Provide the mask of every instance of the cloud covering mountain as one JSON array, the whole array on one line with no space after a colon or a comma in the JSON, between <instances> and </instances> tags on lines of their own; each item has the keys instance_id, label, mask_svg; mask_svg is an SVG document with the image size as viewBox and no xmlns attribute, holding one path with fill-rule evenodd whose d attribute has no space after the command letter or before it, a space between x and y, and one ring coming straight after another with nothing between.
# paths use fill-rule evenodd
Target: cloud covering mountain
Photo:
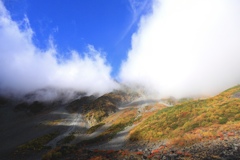
<instances>
[{"instance_id":1,"label":"cloud covering mountain","mask_svg":"<svg viewBox=\"0 0 240 160\"><path fill-rule=\"evenodd\" d=\"M103 53L97 50L91 45L86 46L88 51L81 56L78 52L73 50L69 51L70 57L66 59L59 54L53 41L50 37L49 42L49 48L45 50L42 50L36 47L32 40L34 32L31 28L27 16L23 21L18 23L12 20L10 14L6 9L1 0L0 2L0 75L0 89L6 92L7 90L17 92L24 93L46 87L51 87L71 89L83 91L89 94L98 93L102 94L108 92L117 87L117 85L110 76L111 70L111 66L107 63Z\"/></svg>"},{"instance_id":2,"label":"cloud covering mountain","mask_svg":"<svg viewBox=\"0 0 240 160\"><path fill-rule=\"evenodd\" d=\"M227 88L240 83L240 2L236 0L155 0L153 4L153 12L142 17L138 31L132 37L132 47L128 53L128 58L123 62L119 76L122 82L131 84L137 83L157 92L164 96L175 96L180 97L194 95L210 95L215 94Z\"/></svg>"}]
</instances>

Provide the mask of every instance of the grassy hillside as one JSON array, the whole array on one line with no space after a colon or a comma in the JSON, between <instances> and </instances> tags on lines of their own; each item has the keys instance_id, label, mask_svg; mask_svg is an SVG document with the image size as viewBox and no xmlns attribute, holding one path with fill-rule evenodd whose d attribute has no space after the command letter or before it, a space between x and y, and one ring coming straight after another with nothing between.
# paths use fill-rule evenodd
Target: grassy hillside
<instances>
[{"instance_id":1,"label":"grassy hillside","mask_svg":"<svg viewBox=\"0 0 240 160\"><path fill-rule=\"evenodd\" d=\"M147 119L139 125L132 130L130 134L130 140L134 141L141 140L159 141L160 140L167 139L172 140L172 143L176 142L180 145L190 144L196 141L201 141L205 139L221 137L222 133L230 134L234 134L234 131L240 129L240 85L227 90L220 94L212 98L201 100L195 100L180 104L160 110L155 114Z\"/></svg>"},{"instance_id":2,"label":"grassy hillside","mask_svg":"<svg viewBox=\"0 0 240 160\"><path fill-rule=\"evenodd\" d=\"M144 107L142 113L139 112L138 108L127 108L116 113L111 115L102 121L102 123L100 123L88 129L86 133L89 134L90 134L96 131L97 129L105 124L111 124L111 126L98 136L95 138L90 140L84 141L81 143L88 144L92 144L110 140L119 132L125 129L126 127L139 124L146 119L155 113L159 110L165 108L165 106L160 104L156 104L153 106L148 106Z\"/></svg>"},{"instance_id":3,"label":"grassy hillside","mask_svg":"<svg viewBox=\"0 0 240 160\"><path fill-rule=\"evenodd\" d=\"M167 107L159 103L143 106L133 103L126 108L118 111L105 117L97 124L88 129L86 133L89 134L103 130L95 138L83 140L74 147L68 149L64 146L52 150L45 155L49 159L53 159L57 156L68 157L73 157L77 158L85 156L89 159L120 159L134 157L138 159L146 158L151 159L156 159L162 156L171 155L173 150L179 158L184 159L203 159L207 158L214 159L221 159L221 157L228 159L238 159L240 156L238 147L240 143L240 84L238 86L231 88L212 98L198 100L186 99L179 101L173 107ZM110 154L115 152L112 150L102 151L98 150L84 151L83 148L94 147L103 145L111 145L110 140L114 140L115 136L129 126L131 126L129 135L125 138L130 140L122 148L127 150L121 150L109 158ZM111 93L99 98L95 103L94 109L101 109L101 105L104 108L122 100L119 100L122 96ZM110 98L114 98L119 99L115 102ZM108 155L105 157L105 151ZM96 110L93 114L97 114ZM135 151L129 150L129 148Z\"/></svg>"}]
</instances>

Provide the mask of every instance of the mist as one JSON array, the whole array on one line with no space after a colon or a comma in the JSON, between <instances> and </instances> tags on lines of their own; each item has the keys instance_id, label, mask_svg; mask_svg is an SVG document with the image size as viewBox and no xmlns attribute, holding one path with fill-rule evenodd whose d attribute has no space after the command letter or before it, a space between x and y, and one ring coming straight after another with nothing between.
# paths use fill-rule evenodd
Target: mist
<instances>
[{"instance_id":1,"label":"mist","mask_svg":"<svg viewBox=\"0 0 240 160\"><path fill-rule=\"evenodd\" d=\"M45 50L40 49L33 43L32 39L34 35L34 31L32 30L27 16L20 22L16 22L12 20L10 14L6 9L1 0L0 2L0 76L0 89L2 94L7 94L11 93L24 94L44 88L51 88L73 90L84 92L88 94L103 94L112 90L118 87L118 84L114 81L110 75L111 71L111 67L107 62L103 53L97 50L91 45L86 46L87 50L86 53L78 53L77 51L71 50L64 55L69 54L69 58L64 58L60 56L63 54L59 54L53 38L49 37L49 47Z\"/></svg>"},{"instance_id":2,"label":"mist","mask_svg":"<svg viewBox=\"0 0 240 160\"><path fill-rule=\"evenodd\" d=\"M240 1L236 0L155 0L152 7L152 13L142 16L138 30L132 36L132 46L128 53L127 59L123 61L120 69L119 78L122 83L129 84L136 84L141 85L149 90L159 94L161 97L174 96L179 98L193 96L212 96L228 88L236 85L240 83Z\"/></svg>"}]
</instances>

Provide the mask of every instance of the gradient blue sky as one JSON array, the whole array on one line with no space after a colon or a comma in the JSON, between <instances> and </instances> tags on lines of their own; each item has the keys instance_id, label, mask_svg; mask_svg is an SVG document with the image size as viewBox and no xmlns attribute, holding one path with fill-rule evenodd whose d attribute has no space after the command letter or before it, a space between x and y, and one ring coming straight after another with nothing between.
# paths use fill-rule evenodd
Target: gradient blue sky
<instances>
[{"instance_id":1,"label":"gradient blue sky","mask_svg":"<svg viewBox=\"0 0 240 160\"><path fill-rule=\"evenodd\" d=\"M63 56L68 57L67 53L71 50L77 50L80 54L84 52L89 44L94 46L98 50L105 53L108 62L112 67L112 77L116 76L119 70L122 60L126 59L127 53L131 46L131 36L136 31L138 22L142 14L150 11L151 1L127 0L63 0L3 0L5 6L9 11L11 16L14 21L22 21L25 16L29 19L30 25L34 33L33 38L35 45L41 49L46 49L49 45L48 41L49 37L53 38L54 44L57 45L56 50Z\"/></svg>"}]
</instances>

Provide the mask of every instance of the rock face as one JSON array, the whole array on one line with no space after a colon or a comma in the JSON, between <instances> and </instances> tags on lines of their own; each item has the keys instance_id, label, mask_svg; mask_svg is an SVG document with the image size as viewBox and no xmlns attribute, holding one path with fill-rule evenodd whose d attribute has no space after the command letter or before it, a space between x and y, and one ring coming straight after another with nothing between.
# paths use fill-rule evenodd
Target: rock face
<instances>
[{"instance_id":1,"label":"rock face","mask_svg":"<svg viewBox=\"0 0 240 160\"><path fill-rule=\"evenodd\" d=\"M193 158L197 160L201 160L202 159L206 160L215 159L219 159L236 160L240 159L240 139L236 137L232 138L230 138L222 140L215 140L207 142L199 143L185 149L190 153L191 153Z\"/></svg>"},{"instance_id":2,"label":"rock face","mask_svg":"<svg viewBox=\"0 0 240 160\"><path fill-rule=\"evenodd\" d=\"M234 98L240 98L240 91L235 93L231 96Z\"/></svg>"},{"instance_id":3,"label":"rock face","mask_svg":"<svg viewBox=\"0 0 240 160\"><path fill-rule=\"evenodd\" d=\"M82 97L79 99L72 101L69 105L68 104L66 108L70 113L81 112L87 112L83 110L86 110L89 106L96 98L95 96L85 96L83 97Z\"/></svg>"}]
</instances>

